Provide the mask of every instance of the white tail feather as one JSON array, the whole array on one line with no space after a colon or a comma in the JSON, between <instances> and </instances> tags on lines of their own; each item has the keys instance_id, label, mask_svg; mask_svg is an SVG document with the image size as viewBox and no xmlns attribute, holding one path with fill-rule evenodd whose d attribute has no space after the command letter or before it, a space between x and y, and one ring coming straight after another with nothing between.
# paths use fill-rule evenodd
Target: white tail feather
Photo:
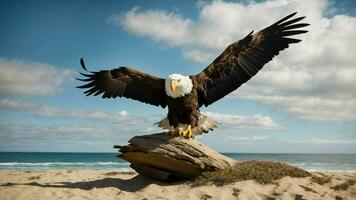
<instances>
[{"instance_id":1,"label":"white tail feather","mask_svg":"<svg viewBox=\"0 0 356 200\"><path fill-rule=\"evenodd\" d=\"M199 135L203 133L207 133L217 127L218 123L214 120L203 114L199 113L199 117L198 124L196 127L192 127L192 132L194 136ZM170 125L168 117L165 117L165 118L155 124L159 127L165 129L171 130L171 131L175 130L175 127L171 126ZM189 124L179 124L178 129L185 130L187 129L188 125Z\"/></svg>"}]
</instances>

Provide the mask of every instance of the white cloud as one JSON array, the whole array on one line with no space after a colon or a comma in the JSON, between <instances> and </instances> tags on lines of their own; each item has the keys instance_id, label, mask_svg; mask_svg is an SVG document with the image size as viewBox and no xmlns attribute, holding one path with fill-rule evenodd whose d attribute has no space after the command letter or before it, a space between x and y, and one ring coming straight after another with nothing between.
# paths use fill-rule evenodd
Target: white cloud
<instances>
[{"instance_id":1,"label":"white cloud","mask_svg":"<svg viewBox=\"0 0 356 200\"><path fill-rule=\"evenodd\" d=\"M219 53L229 44L240 39L249 33L252 29L261 29L273 23L277 19L282 17L295 11L296 6L291 4L299 4L295 2L291 3L283 0L281 1L269 1L261 3L253 3L246 5L239 3L235 3L219 1L213 1L210 3L199 3L199 16L197 20L186 18L175 12L169 12L162 10L151 10L141 11L136 7L123 14L113 15L107 20L117 26L123 27L127 31L139 36L149 37L155 41L162 42L170 46L175 46L182 47L185 55L196 55L199 53L201 56L191 56L192 59L197 58L196 61L207 64ZM199 59L203 54L207 56L205 60Z\"/></svg>"},{"instance_id":2,"label":"white cloud","mask_svg":"<svg viewBox=\"0 0 356 200\"><path fill-rule=\"evenodd\" d=\"M27 141L32 141L36 142L44 140L67 140L69 141L79 139L88 139L93 138L97 139L102 137L106 137L111 131L106 127L98 125L93 125L89 124L85 125L39 125L17 124L0 124L0 138L4 141L9 141L13 142L14 140Z\"/></svg>"},{"instance_id":3,"label":"white cloud","mask_svg":"<svg viewBox=\"0 0 356 200\"><path fill-rule=\"evenodd\" d=\"M36 147L36 144L47 145L48 141L55 142L60 141L60 145L70 144L74 147L78 144L89 143L112 145L114 142L118 144L126 143L129 139L135 135L150 134L160 131L148 118L131 114L123 110L116 113L111 113L99 111L67 110L59 108L40 104L23 100L5 98L0 100L0 110L3 109L19 112L29 112L35 116L40 118L63 119L69 121L59 124L54 124L57 120L51 120L51 125L33 124L22 124L16 123L4 124L0 124L0 146L13 144L20 145L24 144ZM84 144L84 149L88 149ZM89 149L87 151L91 151L94 149ZM58 149L53 150L58 151Z\"/></svg>"},{"instance_id":4,"label":"white cloud","mask_svg":"<svg viewBox=\"0 0 356 200\"><path fill-rule=\"evenodd\" d=\"M15 99L3 98L5 99L0 99L0 109L7 109L19 111L30 111L34 112L36 116L46 118L50 118L73 119L84 119L95 120L106 121L118 124L135 125L149 122L148 121L147 118L139 116L129 114L128 112L123 110L117 113L107 113L99 111L94 111L72 110L64 110L57 107L53 107L40 104L23 100Z\"/></svg>"},{"instance_id":5,"label":"white cloud","mask_svg":"<svg viewBox=\"0 0 356 200\"><path fill-rule=\"evenodd\" d=\"M163 41L170 45L174 46L179 45L186 43L186 31L190 26L192 22L188 19L184 19L179 15L175 13L169 13L162 10L149 10L143 13L139 13L137 6L126 13L125 12L124 16L118 15L113 15L109 18L108 22L119 26L122 24L124 28L128 31L132 32L141 36L146 36L151 38L156 41ZM148 23L141 23L145 21ZM161 28L164 27L164 29Z\"/></svg>"},{"instance_id":6,"label":"white cloud","mask_svg":"<svg viewBox=\"0 0 356 200\"><path fill-rule=\"evenodd\" d=\"M131 114L124 110L117 113L108 113L100 111L67 110L61 109L57 107L53 107L40 104L23 100L5 98L0 100L0 109L5 109L17 111L24 111L33 112L35 116L43 118L72 119L81 119L90 120L98 122L109 122L115 125L120 125L120 131L131 132L137 134L146 134L163 131L153 124L153 120L147 117L139 116ZM258 115L248 116L234 115L212 112L206 112L205 114L219 122L219 129L227 131L236 131L265 130L284 129L283 126L276 123L268 116Z\"/></svg>"},{"instance_id":7,"label":"white cloud","mask_svg":"<svg viewBox=\"0 0 356 200\"><path fill-rule=\"evenodd\" d=\"M220 123L222 128L229 129L229 131L238 130L246 131L251 130L268 130L279 129L283 129L283 126L279 125L276 123L268 116L259 115L249 116L233 115L220 113L212 112L206 112L205 114Z\"/></svg>"},{"instance_id":8,"label":"white cloud","mask_svg":"<svg viewBox=\"0 0 356 200\"><path fill-rule=\"evenodd\" d=\"M0 58L0 92L3 94L9 94L32 95L49 95L57 93L62 90L61 86L64 82L72 73L72 71L68 69L58 69L51 65L41 63L12 59Z\"/></svg>"},{"instance_id":9,"label":"white cloud","mask_svg":"<svg viewBox=\"0 0 356 200\"><path fill-rule=\"evenodd\" d=\"M248 91L247 89L247 94L238 93L237 95L242 96L243 98L264 103L273 106L277 109L290 113L297 116L302 119L314 121L332 121L336 122L345 121L356 121L356 117L354 113L356 113L355 106L356 108L356 103L355 99L346 99L328 98L324 98L316 96L296 96L291 94L290 96L284 95L265 95L261 94L257 95L252 93L251 91L257 91L255 90Z\"/></svg>"},{"instance_id":10,"label":"white cloud","mask_svg":"<svg viewBox=\"0 0 356 200\"><path fill-rule=\"evenodd\" d=\"M204 61L211 59L209 58L213 57L213 55L206 52L204 52L200 50L191 50L187 51L184 51L183 53L183 57L189 59L194 60L198 62L206 62Z\"/></svg>"},{"instance_id":11,"label":"white cloud","mask_svg":"<svg viewBox=\"0 0 356 200\"><path fill-rule=\"evenodd\" d=\"M59 108L40 104L23 100L5 98L0 100L0 110L3 109L19 112L29 112L35 116L41 118L64 119L69 121L69 125L65 123L45 125L11 123L13 124L0 124L0 141L1 145L15 144L27 144L35 146L40 143L47 143L46 141L51 140L55 141L60 139L61 143L74 145L79 142L106 142L109 146L113 142L124 143L135 135L148 134L158 132L158 130L148 118L131 114L123 110L116 113L110 113L99 111L67 110ZM51 120L51 123L56 123L56 120Z\"/></svg>"},{"instance_id":12,"label":"white cloud","mask_svg":"<svg viewBox=\"0 0 356 200\"><path fill-rule=\"evenodd\" d=\"M261 142L271 140L271 138L262 136L251 137L247 137L231 136L227 136L223 138L223 141L238 142Z\"/></svg>"},{"instance_id":13,"label":"white cloud","mask_svg":"<svg viewBox=\"0 0 356 200\"><path fill-rule=\"evenodd\" d=\"M308 28L308 33L297 37L304 40L284 51L270 63L255 77L230 96L252 100L274 106L301 119L316 121L356 121L356 94L355 90L356 80L356 47L353 43L356 30L356 17L337 14L330 17L325 17L329 9L329 2L325 0L317 0L306 3L302 1L290 0L276 0L278 1L252 2L245 3L217 1L198 3L199 15L195 20L183 17L178 12L167 12L163 10L148 10L144 11L134 8L123 15L115 15L111 17L110 21L131 33L141 36L150 38L155 41L164 43L170 46L180 47L185 58L194 60L201 63L208 64L229 44L242 38L252 30L259 30L271 24L277 20L295 11L299 11L299 16L308 16L304 21L311 24Z\"/></svg>"},{"instance_id":14,"label":"white cloud","mask_svg":"<svg viewBox=\"0 0 356 200\"><path fill-rule=\"evenodd\" d=\"M356 140L344 140L334 139L336 140L328 139L320 139L310 138L312 139L302 140L291 140L285 141L291 144L304 144L321 145L356 145Z\"/></svg>"},{"instance_id":15,"label":"white cloud","mask_svg":"<svg viewBox=\"0 0 356 200\"><path fill-rule=\"evenodd\" d=\"M4 99L0 99L0 108L5 109L16 110L20 111L29 110L33 110L42 107L35 103L26 101L24 100L16 100L5 98Z\"/></svg>"},{"instance_id":16,"label":"white cloud","mask_svg":"<svg viewBox=\"0 0 356 200\"><path fill-rule=\"evenodd\" d=\"M107 113L99 111L93 111L71 110L65 110L54 107L49 107L45 106L38 112L37 113L38 116L48 118L61 118L65 119L69 118L80 119L99 120L128 125L136 125L141 124L145 122L147 122L147 118L143 117L132 115L123 110L117 113Z\"/></svg>"}]
</instances>

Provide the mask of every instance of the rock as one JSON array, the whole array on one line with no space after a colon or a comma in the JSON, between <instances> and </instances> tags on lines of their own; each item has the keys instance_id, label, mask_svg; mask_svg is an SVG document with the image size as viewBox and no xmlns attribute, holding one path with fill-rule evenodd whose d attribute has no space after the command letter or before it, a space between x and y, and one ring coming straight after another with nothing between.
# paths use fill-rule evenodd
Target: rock
<instances>
[{"instance_id":1,"label":"rock","mask_svg":"<svg viewBox=\"0 0 356 200\"><path fill-rule=\"evenodd\" d=\"M165 181L186 179L194 177L205 171L214 171L224 169L232 166L237 162L217 152L197 141L169 135L165 133L159 133L150 135L136 136L129 140L129 144L122 146L117 145L113 148L118 148L120 153L119 157L131 163L131 167L136 171L141 174L158 180Z\"/></svg>"}]
</instances>

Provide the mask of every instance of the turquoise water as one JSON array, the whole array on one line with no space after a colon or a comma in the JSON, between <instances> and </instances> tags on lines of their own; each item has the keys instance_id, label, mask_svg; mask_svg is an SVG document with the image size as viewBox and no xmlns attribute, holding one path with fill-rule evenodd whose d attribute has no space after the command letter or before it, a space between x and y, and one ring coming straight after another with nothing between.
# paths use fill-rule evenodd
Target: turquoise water
<instances>
[{"instance_id":1,"label":"turquoise water","mask_svg":"<svg viewBox=\"0 0 356 200\"><path fill-rule=\"evenodd\" d=\"M127 162L116 157L117 153L51 153L7 152L0 152L0 170L27 171L41 171L50 170L73 169L90 169L113 170L129 171L132 170ZM289 163L289 164L300 167L309 171L341 171L356 172L356 154L267 154L225 153L224 155L240 161L251 160L269 160Z\"/></svg>"}]
</instances>

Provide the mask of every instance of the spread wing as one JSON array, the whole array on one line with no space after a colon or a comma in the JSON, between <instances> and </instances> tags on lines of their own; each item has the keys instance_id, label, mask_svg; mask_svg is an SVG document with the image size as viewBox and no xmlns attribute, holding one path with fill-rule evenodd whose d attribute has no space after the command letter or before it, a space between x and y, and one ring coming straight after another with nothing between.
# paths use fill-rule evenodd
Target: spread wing
<instances>
[{"instance_id":1,"label":"spread wing","mask_svg":"<svg viewBox=\"0 0 356 200\"><path fill-rule=\"evenodd\" d=\"M86 77L85 79L77 79L87 83L76 88L86 89L85 93L87 96L92 95L96 96L102 94L102 98L109 98L124 97L136 100L157 106L166 107L165 92L165 80L145 73L139 71L132 68L126 67L121 67L114 69L110 70L106 70L95 72L91 72L86 69L83 59L81 59L81 65L84 70L89 73L79 73Z\"/></svg>"},{"instance_id":2,"label":"spread wing","mask_svg":"<svg viewBox=\"0 0 356 200\"><path fill-rule=\"evenodd\" d=\"M193 77L200 85L198 89L200 107L203 105L207 106L223 97L236 89L246 82L252 77L267 63L282 50L290 46L289 44L301 42L301 40L288 37L308 32L304 30L297 29L303 27L310 25L305 23L298 23L306 17L301 17L290 19L297 13L294 13L289 15L268 27L254 34L250 33L243 39L228 46L221 55L214 60L210 65L201 72Z\"/></svg>"}]
</instances>

